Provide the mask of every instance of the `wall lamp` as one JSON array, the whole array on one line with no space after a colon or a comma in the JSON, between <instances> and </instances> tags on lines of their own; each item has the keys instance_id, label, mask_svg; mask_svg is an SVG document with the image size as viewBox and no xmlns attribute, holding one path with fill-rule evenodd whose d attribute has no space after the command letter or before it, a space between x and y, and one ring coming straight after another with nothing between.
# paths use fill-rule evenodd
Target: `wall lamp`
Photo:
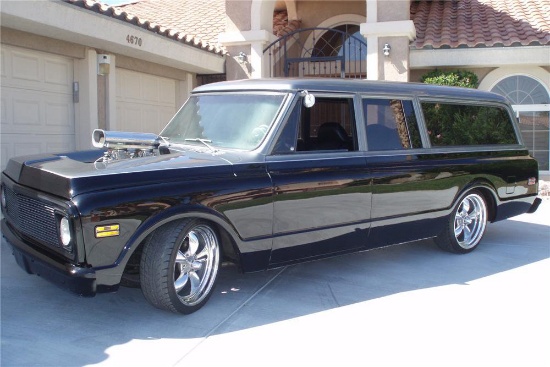
<instances>
[{"instance_id":1,"label":"wall lamp","mask_svg":"<svg viewBox=\"0 0 550 367\"><path fill-rule=\"evenodd\" d=\"M247 62L248 60L247 56L244 52L240 52L236 59L241 64L243 64Z\"/></svg>"},{"instance_id":2,"label":"wall lamp","mask_svg":"<svg viewBox=\"0 0 550 367\"><path fill-rule=\"evenodd\" d=\"M382 49L384 56L388 57L390 55L391 47L388 43L385 43L383 49Z\"/></svg>"},{"instance_id":3,"label":"wall lamp","mask_svg":"<svg viewBox=\"0 0 550 367\"><path fill-rule=\"evenodd\" d=\"M98 54L97 57L97 74L100 75L108 75L110 72L110 62L111 60L110 55L104 54Z\"/></svg>"}]
</instances>

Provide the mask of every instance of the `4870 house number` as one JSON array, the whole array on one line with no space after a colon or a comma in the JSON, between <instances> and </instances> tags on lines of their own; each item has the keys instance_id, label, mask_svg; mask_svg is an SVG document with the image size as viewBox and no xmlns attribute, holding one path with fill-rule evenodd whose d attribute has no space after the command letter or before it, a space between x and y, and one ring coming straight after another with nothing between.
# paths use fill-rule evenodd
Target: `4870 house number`
<instances>
[{"instance_id":1,"label":"4870 house number","mask_svg":"<svg viewBox=\"0 0 550 367\"><path fill-rule=\"evenodd\" d=\"M142 44L142 38L136 36L130 35L128 34L126 37L126 41L130 44L140 46L141 48Z\"/></svg>"}]
</instances>

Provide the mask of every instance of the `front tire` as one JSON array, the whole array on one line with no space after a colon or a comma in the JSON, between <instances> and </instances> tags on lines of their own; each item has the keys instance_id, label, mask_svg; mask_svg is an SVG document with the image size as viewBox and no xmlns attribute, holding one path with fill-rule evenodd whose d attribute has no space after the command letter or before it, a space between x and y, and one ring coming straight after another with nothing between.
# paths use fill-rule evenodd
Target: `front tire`
<instances>
[{"instance_id":1,"label":"front tire","mask_svg":"<svg viewBox=\"0 0 550 367\"><path fill-rule=\"evenodd\" d=\"M220 249L219 238L215 229L210 223L199 219L186 219L169 223L156 230L147 240L144 247L140 265L140 278L142 291L146 299L155 307L178 313L188 314L196 311L202 307L210 297L216 281L220 262Z\"/></svg>"},{"instance_id":2,"label":"front tire","mask_svg":"<svg viewBox=\"0 0 550 367\"><path fill-rule=\"evenodd\" d=\"M449 219L449 223L445 229L435 240L438 246L444 250L455 253L464 254L472 251L477 247L485 232L488 212L486 202L482 194L477 190L472 190L462 197L457 203Z\"/></svg>"}]
</instances>

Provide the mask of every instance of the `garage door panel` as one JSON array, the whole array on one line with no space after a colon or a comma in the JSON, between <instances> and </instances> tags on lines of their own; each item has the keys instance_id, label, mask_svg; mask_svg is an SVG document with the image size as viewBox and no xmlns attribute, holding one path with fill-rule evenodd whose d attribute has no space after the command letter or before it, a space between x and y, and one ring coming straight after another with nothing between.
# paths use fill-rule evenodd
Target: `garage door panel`
<instances>
[{"instance_id":1,"label":"garage door panel","mask_svg":"<svg viewBox=\"0 0 550 367\"><path fill-rule=\"evenodd\" d=\"M7 124L8 115L7 108L8 108L7 97L3 92L0 96L0 123L3 128L5 122Z\"/></svg>"},{"instance_id":2,"label":"garage door panel","mask_svg":"<svg viewBox=\"0 0 550 367\"><path fill-rule=\"evenodd\" d=\"M60 102L50 102L45 105L45 123L49 129L54 128L59 128L63 131L67 133L74 133L74 125L71 119L72 115L72 105L68 103Z\"/></svg>"},{"instance_id":3,"label":"garage door panel","mask_svg":"<svg viewBox=\"0 0 550 367\"><path fill-rule=\"evenodd\" d=\"M2 128L2 132L12 133L19 132L28 132L29 127L33 129L33 133L46 133L53 132L74 134L73 107L72 101L66 96L55 94L51 94L45 95L44 93L10 88L3 88L2 101L3 108L1 124Z\"/></svg>"},{"instance_id":4,"label":"garage door panel","mask_svg":"<svg viewBox=\"0 0 550 367\"><path fill-rule=\"evenodd\" d=\"M26 98L22 95L12 99L11 105L13 109L13 117L11 127L7 132L13 132L13 129L25 129L31 127L35 128L41 125L41 102L31 98Z\"/></svg>"},{"instance_id":5,"label":"garage door panel","mask_svg":"<svg viewBox=\"0 0 550 367\"><path fill-rule=\"evenodd\" d=\"M6 45L2 45L1 50L2 65L1 106L0 122L1 135L2 170L6 166L8 159L13 156L56 151L75 150L74 131L74 104L72 98L73 60L62 56Z\"/></svg>"},{"instance_id":6,"label":"garage door panel","mask_svg":"<svg viewBox=\"0 0 550 367\"><path fill-rule=\"evenodd\" d=\"M143 123L144 128L149 127L153 128L152 132L159 133L166 125L174 115L173 109L168 107L157 107L153 109L152 106L145 106L143 115L145 119Z\"/></svg>"},{"instance_id":7,"label":"garage door panel","mask_svg":"<svg viewBox=\"0 0 550 367\"><path fill-rule=\"evenodd\" d=\"M58 141L50 142L46 142L46 152L55 152L60 153L74 151L75 147L73 136L61 135L54 138Z\"/></svg>"},{"instance_id":8,"label":"garage door panel","mask_svg":"<svg viewBox=\"0 0 550 367\"><path fill-rule=\"evenodd\" d=\"M117 120L116 129L124 131L147 132L159 133L176 112L176 81L172 79L160 77L153 75L117 68Z\"/></svg>"},{"instance_id":9,"label":"garage door panel","mask_svg":"<svg viewBox=\"0 0 550 367\"><path fill-rule=\"evenodd\" d=\"M6 64L8 60L6 56L6 51L4 47L0 48L0 77L2 78L2 82L3 84L6 78L7 80L7 76L6 71L7 67Z\"/></svg>"},{"instance_id":10,"label":"garage door panel","mask_svg":"<svg viewBox=\"0 0 550 367\"><path fill-rule=\"evenodd\" d=\"M172 109L170 108L164 108L166 109L161 109L160 113L160 120L159 131L163 129L173 117L174 115L174 113Z\"/></svg>"},{"instance_id":11,"label":"garage door panel","mask_svg":"<svg viewBox=\"0 0 550 367\"><path fill-rule=\"evenodd\" d=\"M162 107L147 105L143 105L131 103L118 103L117 114L120 120L117 130L126 131L159 133L173 116L173 109L169 107Z\"/></svg>"},{"instance_id":12,"label":"garage door panel","mask_svg":"<svg viewBox=\"0 0 550 367\"><path fill-rule=\"evenodd\" d=\"M127 102L117 102L117 117L119 121L117 126L117 130L123 131L144 132L141 128L141 107L139 104Z\"/></svg>"},{"instance_id":13,"label":"garage door panel","mask_svg":"<svg viewBox=\"0 0 550 367\"><path fill-rule=\"evenodd\" d=\"M172 107L174 104L175 99L176 101L176 84L171 81L173 83L163 82L160 86L159 93L160 97L160 101L166 105ZM168 103L169 100L172 103ZM180 106L175 106L178 107Z\"/></svg>"},{"instance_id":14,"label":"garage door panel","mask_svg":"<svg viewBox=\"0 0 550 367\"><path fill-rule=\"evenodd\" d=\"M45 143L44 146L41 142L38 142L34 143L14 143L13 146L14 155L17 156L25 155L38 154L44 151L45 151Z\"/></svg>"},{"instance_id":15,"label":"garage door panel","mask_svg":"<svg viewBox=\"0 0 550 367\"><path fill-rule=\"evenodd\" d=\"M154 77L149 75L141 75L141 98L144 100L156 103L162 100L159 95L160 88L159 90L159 84L158 77Z\"/></svg>"},{"instance_id":16,"label":"garage door panel","mask_svg":"<svg viewBox=\"0 0 550 367\"><path fill-rule=\"evenodd\" d=\"M45 53L29 50L15 48L2 45L3 70L2 73L3 78L2 82L3 86L21 89L48 92L55 92L67 95L72 95L73 67L73 63L72 59L56 55L50 55Z\"/></svg>"},{"instance_id":17,"label":"garage door panel","mask_svg":"<svg viewBox=\"0 0 550 367\"><path fill-rule=\"evenodd\" d=\"M121 72L117 72L117 77L116 81L117 87L117 98L122 98L126 100L133 100L138 101L141 99L140 82L139 78L132 78L132 75L127 73Z\"/></svg>"},{"instance_id":18,"label":"garage door panel","mask_svg":"<svg viewBox=\"0 0 550 367\"><path fill-rule=\"evenodd\" d=\"M42 153L47 152L51 153L71 151L75 149L74 136L72 135L61 134L39 135L29 134L24 142L20 141L18 134L2 134L2 158L3 160L5 151L8 156L16 156Z\"/></svg>"},{"instance_id":19,"label":"garage door panel","mask_svg":"<svg viewBox=\"0 0 550 367\"><path fill-rule=\"evenodd\" d=\"M153 129L151 131L155 133L159 133L162 129L166 123L163 124L162 118L163 114L161 112L161 108L155 108L152 106L144 106L143 111L143 115L142 126L144 129L147 128Z\"/></svg>"},{"instance_id":20,"label":"garage door panel","mask_svg":"<svg viewBox=\"0 0 550 367\"><path fill-rule=\"evenodd\" d=\"M11 78L16 80L23 81L28 81L38 83L42 81L40 70L40 62L39 57L30 55L29 53L25 53L13 51L11 56L12 62L12 69Z\"/></svg>"},{"instance_id":21,"label":"garage door panel","mask_svg":"<svg viewBox=\"0 0 550 367\"><path fill-rule=\"evenodd\" d=\"M46 59L44 63L45 73L44 82L49 85L49 88L54 88L57 86L62 86L63 90L64 90L70 93L72 92L70 88L72 84L72 65L70 65L66 62L58 60Z\"/></svg>"}]
</instances>

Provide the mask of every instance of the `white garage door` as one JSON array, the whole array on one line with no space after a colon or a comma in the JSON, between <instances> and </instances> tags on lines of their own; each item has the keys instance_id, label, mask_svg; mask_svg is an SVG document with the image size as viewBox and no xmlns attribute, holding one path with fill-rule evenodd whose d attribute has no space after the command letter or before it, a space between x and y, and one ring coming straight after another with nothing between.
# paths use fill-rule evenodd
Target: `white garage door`
<instances>
[{"instance_id":1,"label":"white garage door","mask_svg":"<svg viewBox=\"0 0 550 367\"><path fill-rule=\"evenodd\" d=\"M176 111L176 88L176 81L172 79L156 76L149 74L117 68L116 82L117 104L117 115L116 130L122 131L145 132L159 133Z\"/></svg>"},{"instance_id":2,"label":"white garage door","mask_svg":"<svg viewBox=\"0 0 550 367\"><path fill-rule=\"evenodd\" d=\"M74 67L72 59L61 56L5 45L1 45L1 54L1 165L4 170L9 158L13 156L47 152L61 152L75 149L74 104L73 106L72 88Z\"/></svg>"}]
</instances>

